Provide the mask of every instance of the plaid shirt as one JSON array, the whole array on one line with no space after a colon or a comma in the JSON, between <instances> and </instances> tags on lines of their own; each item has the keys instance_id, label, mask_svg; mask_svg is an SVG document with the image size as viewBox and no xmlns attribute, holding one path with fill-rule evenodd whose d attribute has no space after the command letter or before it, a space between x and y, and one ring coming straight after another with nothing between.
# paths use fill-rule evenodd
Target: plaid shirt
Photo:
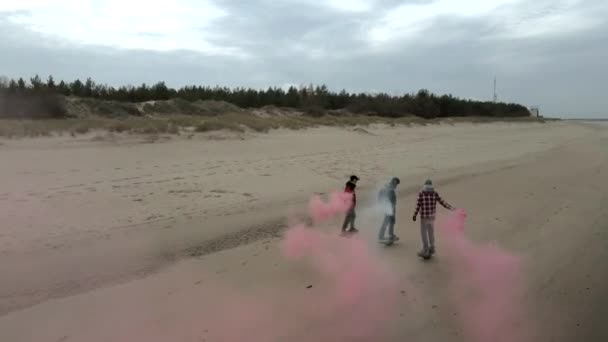
<instances>
[{"instance_id":1,"label":"plaid shirt","mask_svg":"<svg viewBox=\"0 0 608 342\"><path fill-rule=\"evenodd\" d=\"M436 191L421 191L418 196L417 205L416 210L414 216L417 216L419 212L422 219L434 218L436 211L436 203L438 202L447 209L453 209L453 207L444 201Z\"/></svg>"}]
</instances>

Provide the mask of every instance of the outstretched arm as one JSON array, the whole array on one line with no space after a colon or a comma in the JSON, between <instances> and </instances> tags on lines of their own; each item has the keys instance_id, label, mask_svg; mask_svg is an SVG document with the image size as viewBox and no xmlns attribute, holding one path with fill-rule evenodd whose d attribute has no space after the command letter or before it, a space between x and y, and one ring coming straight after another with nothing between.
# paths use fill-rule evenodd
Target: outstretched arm
<instances>
[{"instance_id":1,"label":"outstretched arm","mask_svg":"<svg viewBox=\"0 0 608 342\"><path fill-rule=\"evenodd\" d=\"M439 203L445 208L450 210L454 210L454 207L450 205L450 204L443 200L439 194L437 194L437 198Z\"/></svg>"},{"instance_id":2,"label":"outstretched arm","mask_svg":"<svg viewBox=\"0 0 608 342\"><path fill-rule=\"evenodd\" d=\"M423 202L422 196L423 195L419 194L415 211L415 212L413 217L415 221L415 219L420 211L420 210L422 206L422 200Z\"/></svg>"}]
</instances>

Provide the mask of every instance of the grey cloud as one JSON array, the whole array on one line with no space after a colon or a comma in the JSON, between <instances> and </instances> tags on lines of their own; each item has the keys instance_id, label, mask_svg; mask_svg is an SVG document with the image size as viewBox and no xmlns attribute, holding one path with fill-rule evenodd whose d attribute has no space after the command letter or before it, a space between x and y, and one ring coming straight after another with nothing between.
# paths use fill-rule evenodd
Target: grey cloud
<instances>
[{"instance_id":1,"label":"grey cloud","mask_svg":"<svg viewBox=\"0 0 608 342\"><path fill-rule=\"evenodd\" d=\"M78 78L83 79L90 76L97 81L114 85L148 83L164 80L175 85L190 84L204 82L223 84L227 73L245 74L245 68L225 57L212 57L189 51L158 52L138 50L126 50L97 46L84 46L66 42L56 39L53 44L49 44L49 38L42 37L9 23L0 21L0 31L10 33L10 39L0 39L0 73L11 77L30 76L37 73L42 77L52 73L56 78L71 80Z\"/></svg>"},{"instance_id":2,"label":"grey cloud","mask_svg":"<svg viewBox=\"0 0 608 342\"><path fill-rule=\"evenodd\" d=\"M325 56L329 58L350 53L357 53L367 48L367 44L363 39L363 35L370 25L388 11L396 6L408 3L429 3L437 0L378 0L374 2L372 10L365 12L352 12L333 9L320 2L281 2L270 0L261 0L246 2L234 0L216 0L216 4L228 12L230 16L216 21L211 34L211 42L221 45L235 45L244 46L253 54L282 56L287 51L304 55L307 50L319 50L332 53Z\"/></svg>"},{"instance_id":3,"label":"grey cloud","mask_svg":"<svg viewBox=\"0 0 608 342\"><path fill-rule=\"evenodd\" d=\"M327 50L350 49L357 46L356 43L361 35L361 26L366 18L361 14L352 14L339 11L315 4L276 2L271 0L261 0L244 4L240 1L222 1L217 3L226 9L231 15L215 23L211 37L211 41L216 44L225 45L237 44L254 55L266 56L271 55L279 56L284 55L286 51L291 51L305 54L307 49L320 49Z\"/></svg>"}]
</instances>

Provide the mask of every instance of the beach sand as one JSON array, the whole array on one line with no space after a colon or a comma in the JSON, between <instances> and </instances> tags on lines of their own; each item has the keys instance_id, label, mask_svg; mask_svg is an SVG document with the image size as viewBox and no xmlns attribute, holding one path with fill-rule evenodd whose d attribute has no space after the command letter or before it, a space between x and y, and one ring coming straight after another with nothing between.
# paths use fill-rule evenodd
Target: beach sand
<instances>
[{"instance_id":1,"label":"beach sand","mask_svg":"<svg viewBox=\"0 0 608 342\"><path fill-rule=\"evenodd\" d=\"M283 257L279 243L290 218L304 216L310 196L342 189L351 173L360 176L357 221L361 240L368 244L374 261L385 263L398 279L394 302L396 312L379 322L383 332L377 341L466 341L450 299L448 255L442 253L442 231L437 231L438 255L426 263L415 256L420 247L418 222L411 222L417 192L425 178L433 178L436 188L449 203L468 211L467 236L478 243L496 241L502 248L522 258L523 296L519 304L527 313L533 341L602 341L608 339L608 327L601 321L608 311L606 248L608 241L608 130L602 125L554 122L543 124L531 123L446 124L410 127L375 126L356 129L317 128L300 131L281 130L259 135L202 134L191 137L170 137L153 142L145 138L92 134L78 139L65 137L0 141L0 179L0 341L222 341L318 341L320 325L309 305L327 294L327 280L305 264ZM400 177L396 232L402 239L389 249L374 241L381 218L372 206L377 190L393 176ZM338 234L340 218L315 228L328 234ZM321 312L330 327L341 319ZM440 208L440 218L448 214Z\"/></svg>"}]
</instances>

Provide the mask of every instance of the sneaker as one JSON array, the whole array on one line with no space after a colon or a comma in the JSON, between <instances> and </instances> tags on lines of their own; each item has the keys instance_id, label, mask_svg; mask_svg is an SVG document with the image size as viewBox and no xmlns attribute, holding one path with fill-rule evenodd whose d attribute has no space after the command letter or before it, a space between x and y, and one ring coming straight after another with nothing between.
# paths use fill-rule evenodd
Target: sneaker
<instances>
[{"instance_id":1,"label":"sneaker","mask_svg":"<svg viewBox=\"0 0 608 342\"><path fill-rule=\"evenodd\" d=\"M429 254L431 255L435 254L436 250L435 252L435 247L433 246L431 246L429 250Z\"/></svg>"},{"instance_id":2,"label":"sneaker","mask_svg":"<svg viewBox=\"0 0 608 342\"><path fill-rule=\"evenodd\" d=\"M426 250L422 250L418 252L417 255L421 257L426 258L430 256L430 255Z\"/></svg>"},{"instance_id":3,"label":"sneaker","mask_svg":"<svg viewBox=\"0 0 608 342\"><path fill-rule=\"evenodd\" d=\"M390 238L394 241L398 241L399 239L399 237L395 235L394 235Z\"/></svg>"},{"instance_id":4,"label":"sneaker","mask_svg":"<svg viewBox=\"0 0 608 342\"><path fill-rule=\"evenodd\" d=\"M359 231L359 230L355 228L351 228L348 232L353 233L358 233Z\"/></svg>"}]
</instances>

